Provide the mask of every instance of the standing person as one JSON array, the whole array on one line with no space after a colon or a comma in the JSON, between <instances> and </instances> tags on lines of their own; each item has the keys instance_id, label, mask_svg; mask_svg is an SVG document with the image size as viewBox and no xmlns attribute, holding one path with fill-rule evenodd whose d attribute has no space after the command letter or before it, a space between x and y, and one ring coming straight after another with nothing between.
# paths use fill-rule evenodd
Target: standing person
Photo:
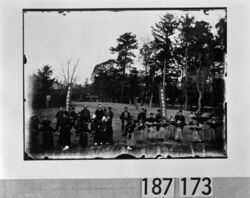
<instances>
[{"instance_id":1,"label":"standing person","mask_svg":"<svg viewBox=\"0 0 250 198\"><path fill-rule=\"evenodd\" d=\"M106 116L107 112L107 108L105 106L103 109L104 116Z\"/></svg>"},{"instance_id":2,"label":"standing person","mask_svg":"<svg viewBox=\"0 0 250 198\"><path fill-rule=\"evenodd\" d=\"M74 127L75 131L75 134L78 135L79 135L83 132L84 124L81 120L79 116Z\"/></svg>"},{"instance_id":3,"label":"standing person","mask_svg":"<svg viewBox=\"0 0 250 198\"><path fill-rule=\"evenodd\" d=\"M39 120L38 116L36 112L33 112L31 117L30 119L29 134L29 148L33 150L34 149L36 149L37 145L37 136L39 132Z\"/></svg>"},{"instance_id":4,"label":"standing person","mask_svg":"<svg viewBox=\"0 0 250 198\"><path fill-rule=\"evenodd\" d=\"M179 110L176 115L175 118L176 127L175 140L180 141L182 141L183 137L182 130L183 132L183 128L185 124L185 118L183 114L182 115L182 110Z\"/></svg>"},{"instance_id":5,"label":"standing person","mask_svg":"<svg viewBox=\"0 0 250 198\"><path fill-rule=\"evenodd\" d=\"M109 136L108 131L108 121L107 117L103 116L102 121L102 126L103 130L101 134L101 138L100 142L103 143L109 144L107 143L109 143L109 139L108 134Z\"/></svg>"},{"instance_id":6,"label":"standing person","mask_svg":"<svg viewBox=\"0 0 250 198\"><path fill-rule=\"evenodd\" d=\"M145 123L146 121L146 115L144 109L145 108L141 108L141 110L137 117L137 121L140 122Z\"/></svg>"},{"instance_id":7,"label":"standing person","mask_svg":"<svg viewBox=\"0 0 250 198\"><path fill-rule=\"evenodd\" d=\"M146 127L145 126L145 122L144 124L141 120L138 122L137 133L137 140L139 141L143 141L147 136Z\"/></svg>"},{"instance_id":8,"label":"standing person","mask_svg":"<svg viewBox=\"0 0 250 198\"><path fill-rule=\"evenodd\" d=\"M182 115L182 110L179 110L175 116L175 122L177 123L178 122L182 124L184 127L185 123L185 118L183 114Z\"/></svg>"},{"instance_id":9,"label":"standing person","mask_svg":"<svg viewBox=\"0 0 250 198\"><path fill-rule=\"evenodd\" d=\"M45 117L42 123L42 128L41 126L40 130L42 133L42 142L43 148L48 150L53 149L54 145L53 134L54 129L50 126L51 122L49 121L47 117Z\"/></svg>"},{"instance_id":10,"label":"standing person","mask_svg":"<svg viewBox=\"0 0 250 198\"><path fill-rule=\"evenodd\" d=\"M145 116L146 118L147 116L147 109L145 108L143 109Z\"/></svg>"},{"instance_id":11,"label":"standing person","mask_svg":"<svg viewBox=\"0 0 250 198\"><path fill-rule=\"evenodd\" d=\"M74 127L75 131L75 133L78 137L79 135L79 143L83 148L87 146L88 144L88 134L90 131L86 122L81 120L80 116L80 112L79 115L79 116Z\"/></svg>"},{"instance_id":12,"label":"standing person","mask_svg":"<svg viewBox=\"0 0 250 198\"><path fill-rule=\"evenodd\" d=\"M113 126L112 128L113 115L112 108L110 107L108 107L107 116L107 143L108 143L112 144L113 142Z\"/></svg>"},{"instance_id":13,"label":"standing person","mask_svg":"<svg viewBox=\"0 0 250 198\"><path fill-rule=\"evenodd\" d=\"M156 136L156 126L155 128L156 124L156 120L153 113L150 113L150 117L148 118L147 119L146 124L148 128L148 138L150 139L154 139Z\"/></svg>"},{"instance_id":14,"label":"standing person","mask_svg":"<svg viewBox=\"0 0 250 198\"><path fill-rule=\"evenodd\" d=\"M100 145L98 144L102 145L103 144L102 140L103 136L103 128L102 121L98 120L96 120L96 129L94 139L94 145Z\"/></svg>"},{"instance_id":15,"label":"standing person","mask_svg":"<svg viewBox=\"0 0 250 198\"><path fill-rule=\"evenodd\" d=\"M50 107L51 95L47 94L49 95L46 95L46 108L49 108Z\"/></svg>"},{"instance_id":16,"label":"standing person","mask_svg":"<svg viewBox=\"0 0 250 198\"><path fill-rule=\"evenodd\" d=\"M161 109L158 109L157 112L156 116L155 116L157 124L158 122L159 124L162 120L162 116Z\"/></svg>"},{"instance_id":17,"label":"standing person","mask_svg":"<svg viewBox=\"0 0 250 198\"><path fill-rule=\"evenodd\" d=\"M39 120L38 116L36 112L33 112L31 117L30 120L30 132L33 134L38 134L39 130Z\"/></svg>"},{"instance_id":18,"label":"standing person","mask_svg":"<svg viewBox=\"0 0 250 198\"><path fill-rule=\"evenodd\" d=\"M82 111L80 113L80 119L81 121L86 123L90 122L91 119L90 112L87 107L87 105L84 105L84 107Z\"/></svg>"},{"instance_id":19,"label":"standing person","mask_svg":"<svg viewBox=\"0 0 250 198\"><path fill-rule=\"evenodd\" d=\"M134 102L136 109L137 111L138 109L138 99L140 98L136 97L135 96Z\"/></svg>"},{"instance_id":20,"label":"standing person","mask_svg":"<svg viewBox=\"0 0 250 198\"><path fill-rule=\"evenodd\" d=\"M75 126L76 122L78 118L78 116L76 112L75 113L75 109L76 108L72 107L70 112L70 116L72 124L72 126Z\"/></svg>"},{"instance_id":21,"label":"standing person","mask_svg":"<svg viewBox=\"0 0 250 198\"><path fill-rule=\"evenodd\" d=\"M108 115L111 121L112 124L113 117L114 115L112 111L112 107L108 107L108 109L106 115L108 118Z\"/></svg>"},{"instance_id":22,"label":"standing person","mask_svg":"<svg viewBox=\"0 0 250 198\"><path fill-rule=\"evenodd\" d=\"M59 143L63 148L63 150L69 150L69 149L71 142L71 130L72 124L70 119L70 115L68 111L65 111L63 115L63 117L60 128Z\"/></svg>"},{"instance_id":23,"label":"standing person","mask_svg":"<svg viewBox=\"0 0 250 198\"><path fill-rule=\"evenodd\" d=\"M98 104L98 107L96 111L95 110L96 119L99 121L101 121L104 115L104 111L102 109L101 104Z\"/></svg>"},{"instance_id":24,"label":"standing person","mask_svg":"<svg viewBox=\"0 0 250 198\"><path fill-rule=\"evenodd\" d=\"M133 119L131 118L128 123L127 126L127 150L132 150L132 148L135 144L135 137L134 132L136 125Z\"/></svg>"},{"instance_id":25,"label":"standing person","mask_svg":"<svg viewBox=\"0 0 250 198\"><path fill-rule=\"evenodd\" d=\"M128 108L126 107L124 107L124 110L120 116L121 121L122 125L122 136L126 136L127 134L126 127L131 118L131 116L129 112L128 113Z\"/></svg>"},{"instance_id":26,"label":"standing person","mask_svg":"<svg viewBox=\"0 0 250 198\"><path fill-rule=\"evenodd\" d=\"M146 123L148 126L152 126L155 122L156 124L156 118L155 118L153 113L150 113L150 117L146 119Z\"/></svg>"},{"instance_id":27,"label":"standing person","mask_svg":"<svg viewBox=\"0 0 250 198\"><path fill-rule=\"evenodd\" d=\"M169 121L169 125L168 129L170 134L170 138L169 136L170 139L175 139L175 134L176 126L175 119L173 115L171 115Z\"/></svg>"},{"instance_id":28,"label":"standing person","mask_svg":"<svg viewBox=\"0 0 250 198\"><path fill-rule=\"evenodd\" d=\"M155 115L156 123L157 123L156 127L157 133L159 131L163 118L162 116L161 109L158 109L157 112L156 117Z\"/></svg>"},{"instance_id":29,"label":"standing person","mask_svg":"<svg viewBox=\"0 0 250 198\"><path fill-rule=\"evenodd\" d=\"M59 110L56 114L56 126L55 131L58 131L59 128L63 119L64 110L62 106L61 106Z\"/></svg>"},{"instance_id":30,"label":"standing person","mask_svg":"<svg viewBox=\"0 0 250 198\"><path fill-rule=\"evenodd\" d=\"M90 130L91 132L95 133L97 129L98 122L96 118L96 115L94 114L93 113L91 121Z\"/></svg>"}]
</instances>

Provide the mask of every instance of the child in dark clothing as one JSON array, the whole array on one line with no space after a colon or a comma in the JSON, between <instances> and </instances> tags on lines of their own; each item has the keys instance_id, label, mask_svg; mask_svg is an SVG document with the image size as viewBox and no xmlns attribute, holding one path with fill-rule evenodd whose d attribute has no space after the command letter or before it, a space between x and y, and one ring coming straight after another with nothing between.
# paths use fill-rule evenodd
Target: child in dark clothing
<instances>
[{"instance_id":1,"label":"child in dark clothing","mask_svg":"<svg viewBox=\"0 0 250 198\"><path fill-rule=\"evenodd\" d=\"M49 121L47 117L46 116L42 123L42 128L41 126L40 130L42 133L42 140L43 148L48 149L52 149L54 147L53 134L54 129L50 126L50 119Z\"/></svg>"},{"instance_id":2,"label":"child in dark clothing","mask_svg":"<svg viewBox=\"0 0 250 198\"><path fill-rule=\"evenodd\" d=\"M93 144L97 145L99 144L102 145L103 143L103 133L104 129L103 128L102 121L98 120L97 120L95 133L94 140L95 143Z\"/></svg>"},{"instance_id":3,"label":"child in dark clothing","mask_svg":"<svg viewBox=\"0 0 250 198\"><path fill-rule=\"evenodd\" d=\"M59 144L62 146L64 151L69 150L69 146L71 145L71 133L72 123L71 121L69 112L65 111L63 115L63 117L60 127Z\"/></svg>"},{"instance_id":4,"label":"child in dark clothing","mask_svg":"<svg viewBox=\"0 0 250 198\"><path fill-rule=\"evenodd\" d=\"M90 131L88 127L88 123L84 122L82 122L81 118L78 118L78 119L75 126L75 133L80 137L79 139L79 143L82 147L86 147L88 144L88 134Z\"/></svg>"}]
</instances>

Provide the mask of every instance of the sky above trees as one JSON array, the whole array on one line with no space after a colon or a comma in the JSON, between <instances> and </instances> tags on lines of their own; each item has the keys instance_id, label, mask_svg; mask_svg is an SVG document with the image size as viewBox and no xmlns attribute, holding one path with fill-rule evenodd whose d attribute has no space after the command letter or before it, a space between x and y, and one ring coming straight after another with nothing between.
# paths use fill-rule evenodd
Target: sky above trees
<instances>
[{"instance_id":1,"label":"sky above trees","mask_svg":"<svg viewBox=\"0 0 250 198\"><path fill-rule=\"evenodd\" d=\"M62 67L71 56L74 61L79 60L77 83L83 84L86 78L90 79L93 70L96 65L109 59L115 59L115 55L110 53L110 47L117 45L116 39L122 34L126 32L131 32L136 35L138 42L138 50L135 51L136 57L133 65L139 69L142 69L142 61L138 59L139 50L142 46L145 40L152 40L152 31L151 27L157 23L164 14L169 13L173 14L178 17L187 13L183 11L124 11L120 12L100 11L94 11L70 12L65 15L57 12L26 12L24 16L24 52L27 58L27 63L25 66L25 74L27 78L31 73L36 73L38 69L46 65L52 66L55 78L63 80ZM194 16L196 20L203 20L209 22L213 30L218 20L226 15L225 10L214 10L208 12L208 16L202 11L189 11L189 16Z\"/></svg>"}]
</instances>

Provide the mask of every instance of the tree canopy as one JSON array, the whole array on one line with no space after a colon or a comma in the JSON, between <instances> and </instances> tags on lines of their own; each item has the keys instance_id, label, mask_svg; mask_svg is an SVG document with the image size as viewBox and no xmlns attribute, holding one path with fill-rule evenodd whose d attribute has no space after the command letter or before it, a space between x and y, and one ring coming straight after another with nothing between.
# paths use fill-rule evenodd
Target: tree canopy
<instances>
[{"instance_id":1,"label":"tree canopy","mask_svg":"<svg viewBox=\"0 0 250 198\"><path fill-rule=\"evenodd\" d=\"M36 81L35 83L37 91L38 91L45 94L49 94L52 88L53 84L55 80L56 79L51 77L53 73L52 66L46 65L41 68L43 69L38 69L37 73L35 74L34 75L35 81Z\"/></svg>"}]
</instances>

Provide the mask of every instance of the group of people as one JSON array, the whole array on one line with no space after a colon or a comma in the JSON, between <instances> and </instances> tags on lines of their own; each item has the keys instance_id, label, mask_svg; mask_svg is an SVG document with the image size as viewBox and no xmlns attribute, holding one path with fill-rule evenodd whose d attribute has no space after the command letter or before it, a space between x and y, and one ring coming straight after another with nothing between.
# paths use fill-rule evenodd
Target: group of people
<instances>
[{"instance_id":1,"label":"group of people","mask_svg":"<svg viewBox=\"0 0 250 198\"><path fill-rule=\"evenodd\" d=\"M35 136L40 132L42 132L42 144L45 149L52 149L54 146L53 132L54 132L59 136L58 141L58 145L60 145L63 150L68 150L71 145L71 135L73 132L77 136L79 136L79 143L82 147L86 147L88 144L88 136L91 132L94 137L94 145L111 144L113 143L113 126L112 126L114 114L111 107L103 108L100 103L92 116L86 104L80 112L76 113L73 106L70 111L66 111L61 107L55 116L56 122L55 128L51 127L51 122L46 116L40 124L37 114L33 113L30 124L31 140L31 146L35 144L36 141L31 138ZM150 113L148 118L147 115L147 110L144 108L141 109L136 118L129 112L126 106L120 115L122 136L126 138L127 149L130 151L137 141L148 139L166 139L171 138L181 142L183 127L186 125L185 118L180 109L175 116L172 116L168 119L164 118L160 109L158 109L156 114ZM168 126L173 126L171 131Z\"/></svg>"},{"instance_id":2,"label":"group of people","mask_svg":"<svg viewBox=\"0 0 250 198\"><path fill-rule=\"evenodd\" d=\"M131 150L134 145L136 141L143 141L146 139L155 140L159 140L174 139L181 142L182 138L181 137L183 128L186 124L184 115L183 115L181 110L177 112L177 113L173 118L172 116L168 119L162 116L161 109L158 109L156 114L151 112L147 118L147 110L142 107L136 118L131 115L126 106L123 111L120 116L121 122L122 136L127 137L127 150ZM168 127L170 125L174 127L171 132Z\"/></svg>"},{"instance_id":3,"label":"group of people","mask_svg":"<svg viewBox=\"0 0 250 198\"><path fill-rule=\"evenodd\" d=\"M149 117L147 117L147 109L142 108L138 115L136 119L133 118L128 111L126 106L120 117L122 123L122 127L123 135L125 136L129 135L129 137L134 137L136 134L136 140L140 141L141 140L149 139L154 140L160 140L158 139L165 140L172 139L181 142L184 140L183 134L183 130L186 125L189 125L189 127L192 131L192 142L196 143L198 142L202 142L203 137L202 132L204 125L199 120L200 115L198 115L193 112L190 113L188 120L186 120L184 114L183 116L182 110L177 111L177 112L173 117L171 114L170 118L166 118L162 116L161 109L158 109L156 114L152 113L149 114ZM129 141L133 143L128 144L130 147L136 141Z\"/></svg>"},{"instance_id":4,"label":"group of people","mask_svg":"<svg viewBox=\"0 0 250 198\"><path fill-rule=\"evenodd\" d=\"M109 144L113 144L113 130L112 125L113 115L112 108L110 107L102 109L100 103L92 118L86 104L84 107L78 114L73 106L70 111L65 111L62 106L56 114L56 125L54 129L51 125L51 121L46 117L44 119L41 124L41 127L39 127L39 119L35 111L32 115L30 124L31 140L31 148L35 143L35 137L40 131L42 134L42 144L45 149L53 149L54 145L53 133L55 132L59 137L58 141L58 145L60 145L63 150L69 150L71 143L71 135L73 132L77 136L79 136L79 143L82 147L86 147L88 144L88 133L94 133L94 145Z\"/></svg>"}]
</instances>

